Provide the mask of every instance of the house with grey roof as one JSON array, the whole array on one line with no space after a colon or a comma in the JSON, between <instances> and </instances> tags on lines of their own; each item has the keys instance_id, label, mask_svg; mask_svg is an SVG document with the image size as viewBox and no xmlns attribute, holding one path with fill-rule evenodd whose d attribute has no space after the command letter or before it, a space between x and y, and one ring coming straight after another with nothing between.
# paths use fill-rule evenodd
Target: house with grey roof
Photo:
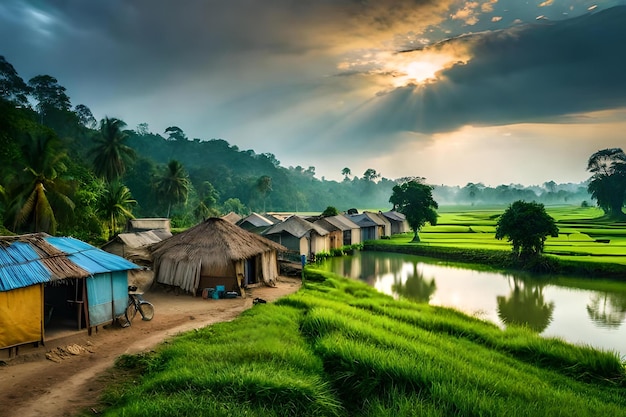
<instances>
[{"instance_id":1,"label":"house with grey roof","mask_svg":"<svg viewBox=\"0 0 626 417\"><path fill-rule=\"evenodd\" d=\"M127 227L127 231L132 232L139 232L144 231L157 230L161 229L171 233L171 228L170 219L166 218L135 218L128 221Z\"/></svg>"},{"instance_id":2,"label":"house with grey roof","mask_svg":"<svg viewBox=\"0 0 626 417\"><path fill-rule=\"evenodd\" d=\"M361 241L381 239L384 236L391 236L391 224L381 214L370 212L362 212L364 213L344 215L350 220L358 225L361 230Z\"/></svg>"},{"instance_id":3,"label":"house with grey roof","mask_svg":"<svg viewBox=\"0 0 626 417\"><path fill-rule=\"evenodd\" d=\"M257 234L261 234L267 229L278 222L254 212L237 222L236 225L247 231L252 232Z\"/></svg>"},{"instance_id":4,"label":"house with grey roof","mask_svg":"<svg viewBox=\"0 0 626 417\"><path fill-rule=\"evenodd\" d=\"M361 229L358 225L343 215L338 215L334 216L324 217L313 222L316 224L323 227L331 232L331 248L338 248L343 246L347 246L360 243ZM332 231L336 231L338 235L333 241Z\"/></svg>"},{"instance_id":5,"label":"house with grey roof","mask_svg":"<svg viewBox=\"0 0 626 417\"><path fill-rule=\"evenodd\" d=\"M390 222L391 226L391 234L398 234L405 233L410 231L410 227L407 220L405 215L399 212L393 210L391 211L383 212L382 215Z\"/></svg>"},{"instance_id":6,"label":"house with grey roof","mask_svg":"<svg viewBox=\"0 0 626 417\"><path fill-rule=\"evenodd\" d=\"M296 252L300 255L306 255L308 259L313 259L316 252L331 250L330 249L329 231L296 215L293 215L282 222L274 225L265 230L262 235L284 246L291 252Z\"/></svg>"}]
</instances>

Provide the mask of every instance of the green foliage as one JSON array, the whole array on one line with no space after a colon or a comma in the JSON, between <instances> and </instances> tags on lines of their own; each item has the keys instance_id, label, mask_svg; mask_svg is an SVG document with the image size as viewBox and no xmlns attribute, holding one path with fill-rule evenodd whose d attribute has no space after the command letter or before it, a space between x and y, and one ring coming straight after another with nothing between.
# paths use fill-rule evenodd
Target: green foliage
<instances>
[{"instance_id":1,"label":"green foliage","mask_svg":"<svg viewBox=\"0 0 626 417\"><path fill-rule=\"evenodd\" d=\"M171 160L167 165L161 176L156 179L155 187L157 191L167 203L167 213L166 217L170 217L170 214L172 205L180 203L186 203L189 192L192 185L187 173L181 163L176 160Z\"/></svg>"},{"instance_id":2,"label":"green foliage","mask_svg":"<svg viewBox=\"0 0 626 417\"><path fill-rule=\"evenodd\" d=\"M104 185L102 194L98 202L98 206L97 213L109 228L108 239L112 238L118 231L120 225L125 225L125 220L134 218L132 211L132 207L136 202L132 197L129 189L124 185L118 181L114 181Z\"/></svg>"},{"instance_id":3,"label":"green foliage","mask_svg":"<svg viewBox=\"0 0 626 417\"><path fill-rule=\"evenodd\" d=\"M223 207L223 212L227 213L232 212L236 213L242 216L249 214L249 210L243 205L239 199L235 198L229 198L224 202Z\"/></svg>"},{"instance_id":4,"label":"green foliage","mask_svg":"<svg viewBox=\"0 0 626 417\"><path fill-rule=\"evenodd\" d=\"M336 207L332 206L329 206L321 213L322 217L329 217L338 215L339 213Z\"/></svg>"},{"instance_id":5,"label":"green foliage","mask_svg":"<svg viewBox=\"0 0 626 417\"><path fill-rule=\"evenodd\" d=\"M409 225L414 232L414 241L419 242L419 237L418 232L427 222L433 225L437 225L437 215L436 210L438 206L437 202L433 199L432 194L433 187L422 183L421 180L412 180L393 187L393 193L388 201L393 204L395 210L405 215Z\"/></svg>"},{"instance_id":6,"label":"green foliage","mask_svg":"<svg viewBox=\"0 0 626 417\"><path fill-rule=\"evenodd\" d=\"M506 237L512 243L513 249L513 253L519 256L537 256L543 252L544 244L547 236L557 237L559 231L553 218L547 213L543 204L532 202L526 202L519 200L510 205L499 219L496 225L496 230L495 239L502 239Z\"/></svg>"},{"instance_id":7,"label":"green foliage","mask_svg":"<svg viewBox=\"0 0 626 417\"><path fill-rule=\"evenodd\" d=\"M48 129L43 129L32 134L28 133L26 138L21 147L21 158L16 165L23 171L22 175L16 176L10 184L9 193L11 200L7 214L8 225L13 231L44 232L55 234L57 226L57 213L63 210L71 212L75 205L71 198L73 191L73 184L65 177L68 159L67 154L61 142L56 135Z\"/></svg>"},{"instance_id":8,"label":"green foliage","mask_svg":"<svg viewBox=\"0 0 626 417\"><path fill-rule=\"evenodd\" d=\"M344 249L342 248L332 248L330 251L330 256L334 257L341 256L344 254Z\"/></svg>"},{"instance_id":9,"label":"green foliage","mask_svg":"<svg viewBox=\"0 0 626 417\"><path fill-rule=\"evenodd\" d=\"M27 96L30 92L30 88L19 75L13 66L6 60L4 56L0 55L0 98L9 102L15 105L24 106L28 106L28 101Z\"/></svg>"},{"instance_id":10,"label":"green foliage","mask_svg":"<svg viewBox=\"0 0 626 417\"><path fill-rule=\"evenodd\" d=\"M588 190L591 194L593 198L609 217L616 219L623 219L626 217L622 210L626 196L626 155L621 148L610 148L601 150L593 154L589 159L587 168L592 174L588 184Z\"/></svg>"},{"instance_id":11,"label":"green foliage","mask_svg":"<svg viewBox=\"0 0 626 417\"><path fill-rule=\"evenodd\" d=\"M135 151L126 144L127 136L123 129L127 124L119 119L106 117L100 121L100 135L94 138L95 145L91 152L94 157L93 163L95 175L109 181L113 181L120 178L125 174L128 164L134 160L136 156Z\"/></svg>"}]
</instances>

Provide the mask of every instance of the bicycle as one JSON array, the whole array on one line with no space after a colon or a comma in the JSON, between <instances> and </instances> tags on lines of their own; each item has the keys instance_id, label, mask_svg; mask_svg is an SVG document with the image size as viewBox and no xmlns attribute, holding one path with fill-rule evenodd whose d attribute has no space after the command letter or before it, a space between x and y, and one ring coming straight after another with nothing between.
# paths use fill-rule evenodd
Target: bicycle
<instances>
[{"instance_id":1,"label":"bicycle","mask_svg":"<svg viewBox=\"0 0 626 417\"><path fill-rule=\"evenodd\" d=\"M147 321L152 320L154 313L154 306L149 302L144 299L140 293L135 293L138 287L134 286L128 286L129 294L129 298L128 305L125 311L126 326L130 326L138 311L142 317L142 320Z\"/></svg>"}]
</instances>

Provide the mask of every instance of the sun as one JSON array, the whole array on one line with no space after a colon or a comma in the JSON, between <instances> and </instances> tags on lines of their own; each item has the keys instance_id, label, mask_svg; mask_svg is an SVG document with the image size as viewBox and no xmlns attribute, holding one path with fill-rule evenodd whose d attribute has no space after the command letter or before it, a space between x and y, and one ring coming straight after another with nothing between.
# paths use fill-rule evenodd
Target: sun
<instances>
[{"instance_id":1,"label":"sun","mask_svg":"<svg viewBox=\"0 0 626 417\"><path fill-rule=\"evenodd\" d=\"M412 61L402 68L398 68L394 83L398 87L413 84L421 85L429 81L435 81L437 72L444 68L437 63L428 61Z\"/></svg>"}]
</instances>

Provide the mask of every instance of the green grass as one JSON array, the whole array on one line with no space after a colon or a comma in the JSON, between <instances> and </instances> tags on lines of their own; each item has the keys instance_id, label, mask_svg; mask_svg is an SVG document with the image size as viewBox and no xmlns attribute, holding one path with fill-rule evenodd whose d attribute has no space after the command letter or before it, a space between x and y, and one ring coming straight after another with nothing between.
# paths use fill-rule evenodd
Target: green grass
<instances>
[{"instance_id":1,"label":"green grass","mask_svg":"<svg viewBox=\"0 0 626 417\"><path fill-rule=\"evenodd\" d=\"M626 264L626 223L613 222L602 217L602 211L596 207L584 208L572 206L564 207L547 207L547 211L557 222L559 229L559 236L555 238L550 237L545 241L544 253L562 260L578 262ZM430 246L471 250L475 249L496 251L511 250L509 241L495 239L495 230L498 216L503 213L506 207L481 208L467 207L462 208L458 207L443 207L439 213L437 226L426 225L420 232L421 244ZM412 233L392 237L388 244L409 244L413 237Z\"/></svg>"},{"instance_id":2,"label":"green grass","mask_svg":"<svg viewBox=\"0 0 626 417\"><path fill-rule=\"evenodd\" d=\"M557 339L541 338L527 329L513 328L502 330L494 325L446 308L395 300L360 282L347 279L307 267L305 286L298 292L272 304L258 305L231 322L218 324L177 337L150 354L122 357L117 368L134 376L108 390L101 411L104 415L117 416L424 416L474 415L497 416L603 415L626 416L626 376L624 366L616 354L570 345Z\"/></svg>"}]
</instances>

